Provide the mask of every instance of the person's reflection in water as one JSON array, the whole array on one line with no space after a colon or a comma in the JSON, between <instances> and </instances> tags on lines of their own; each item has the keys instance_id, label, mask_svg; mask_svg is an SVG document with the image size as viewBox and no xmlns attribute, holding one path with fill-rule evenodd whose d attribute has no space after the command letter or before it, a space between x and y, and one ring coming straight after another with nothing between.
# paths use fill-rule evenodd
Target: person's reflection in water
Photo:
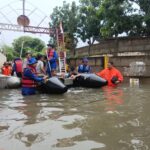
<instances>
[{"instance_id":1,"label":"person's reflection in water","mask_svg":"<svg viewBox=\"0 0 150 150\"><path fill-rule=\"evenodd\" d=\"M107 112L111 112L115 111L117 105L119 105L123 104L123 91L122 89L118 87L115 88L113 87L106 86L102 88L103 92L104 92L104 96L106 100L106 106L107 104L106 110Z\"/></svg>"},{"instance_id":2,"label":"person's reflection in water","mask_svg":"<svg viewBox=\"0 0 150 150\"><path fill-rule=\"evenodd\" d=\"M37 101L37 96L33 95L29 97L24 97L23 102L24 100L23 104L25 105L19 107L19 111L25 115L24 124L24 125L20 131L15 134L15 138L17 139L23 143L28 147L31 147L35 142L36 144L37 140L39 137L40 136L38 132L36 134L35 130L31 130L33 129L35 124L39 122L38 118L38 114L39 115L42 108L42 107L38 105L39 101L38 99ZM29 130L30 132L27 131ZM24 130L25 129L27 130Z\"/></svg>"},{"instance_id":3,"label":"person's reflection in water","mask_svg":"<svg viewBox=\"0 0 150 150\"><path fill-rule=\"evenodd\" d=\"M22 112L26 117L26 121L23 123L26 125L35 124L37 121L37 117L39 114L42 108L43 107L38 106L39 100L37 100L37 96L34 95L29 97L24 97L24 106L23 106L20 108Z\"/></svg>"}]
</instances>

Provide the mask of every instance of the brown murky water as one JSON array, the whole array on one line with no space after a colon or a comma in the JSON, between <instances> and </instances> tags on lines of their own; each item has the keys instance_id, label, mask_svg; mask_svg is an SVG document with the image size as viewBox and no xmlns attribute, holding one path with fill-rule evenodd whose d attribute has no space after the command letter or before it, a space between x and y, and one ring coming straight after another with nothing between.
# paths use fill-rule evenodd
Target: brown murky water
<instances>
[{"instance_id":1,"label":"brown murky water","mask_svg":"<svg viewBox=\"0 0 150 150\"><path fill-rule=\"evenodd\" d=\"M106 87L99 89L87 89L83 88L69 89L69 91L63 95L54 95L38 94L33 96L23 97L20 93L20 89L8 90L1 90L0 93L1 100L0 101L0 150L150 150L150 99L149 86L143 85L139 87L131 87L127 85L122 86L114 89Z\"/></svg>"}]
</instances>

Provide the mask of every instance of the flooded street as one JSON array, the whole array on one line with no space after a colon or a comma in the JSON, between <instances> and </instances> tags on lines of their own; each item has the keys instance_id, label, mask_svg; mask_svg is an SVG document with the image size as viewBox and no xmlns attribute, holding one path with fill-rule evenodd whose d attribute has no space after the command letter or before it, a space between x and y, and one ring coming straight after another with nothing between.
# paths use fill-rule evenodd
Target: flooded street
<instances>
[{"instance_id":1,"label":"flooded street","mask_svg":"<svg viewBox=\"0 0 150 150\"><path fill-rule=\"evenodd\" d=\"M0 94L1 99L0 102L0 150L149 150L150 148L150 94L148 85L143 85L139 87L131 87L127 85L123 85L117 88L110 88L106 87L98 89L91 89L81 88L69 89L68 92L62 95L54 95L40 94L25 97L20 94L20 89L15 89L11 90L1 89Z\"/></svg>"}]
</instances>

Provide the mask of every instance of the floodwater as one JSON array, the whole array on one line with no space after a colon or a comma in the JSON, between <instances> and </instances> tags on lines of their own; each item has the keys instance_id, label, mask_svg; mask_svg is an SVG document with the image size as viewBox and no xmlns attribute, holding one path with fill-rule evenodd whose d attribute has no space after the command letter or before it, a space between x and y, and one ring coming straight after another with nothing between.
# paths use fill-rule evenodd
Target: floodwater
<instances>
[{"instance_id":1,"label":"floodwater","mask_svg":"<svg viewBox=\"0 0 150 150\"><path fill-rule=\"evenodd\" d=\"M81 88L69 89L68 92L62 95L55 95L39 94L32 96L23 97L21 94L19 89L0 89L0 96L0 150L150 150L150 94L148 85L143 85L130 87L129 85L123 85L117 88L111 88L105 87L98 89L91 89Z\"/></svg>"}]
</instances>

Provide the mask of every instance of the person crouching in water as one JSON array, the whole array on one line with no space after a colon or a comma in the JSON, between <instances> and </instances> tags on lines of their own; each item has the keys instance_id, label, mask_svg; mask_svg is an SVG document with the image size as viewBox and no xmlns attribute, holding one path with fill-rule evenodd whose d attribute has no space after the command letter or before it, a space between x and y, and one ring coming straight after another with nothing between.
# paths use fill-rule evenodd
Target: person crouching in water
<instances>
[{"instance_id":1,"label":"person crouching in water","mask_svg":"<svg viewBox=\"0 0 150 150\"><path fill-rule=\"evenodd\" d=\"M25 69L24 67L22 81L22 95L32 95L36 93L36 89L38 81L39 83L42 82L46 82L47 80L47 76L42 77L38 77L36 74L36 69L37 61L34 57L28 60L28 65Z\"/></svg>"},{"instance_id":2,"label":"person crouching in water","mask_svg":"<svg viewBox=\"0 0 150 150\"><path fill-rule=\"evenodd\" d=\"M97 73L96 74L101 77L107 80L108 82L108 84L106 85L114 87L123 81L123 77L120 71L114 67L114 63L112 62L108 62L108 67L105 69L104 69L101 71Z\"/></svg>"},{"instance_id":3,"label":"person crouching in water","mask_svg":"<svg viewBox=\"0 0 150 150\"><path fill-rule=\"evenodd\" d=\"M91 68L88 64L88 59L87 58L83 58L82 62L83 63L79 65L78 68L78 73L91 73Z\"/></svg>"}]
</instances>

